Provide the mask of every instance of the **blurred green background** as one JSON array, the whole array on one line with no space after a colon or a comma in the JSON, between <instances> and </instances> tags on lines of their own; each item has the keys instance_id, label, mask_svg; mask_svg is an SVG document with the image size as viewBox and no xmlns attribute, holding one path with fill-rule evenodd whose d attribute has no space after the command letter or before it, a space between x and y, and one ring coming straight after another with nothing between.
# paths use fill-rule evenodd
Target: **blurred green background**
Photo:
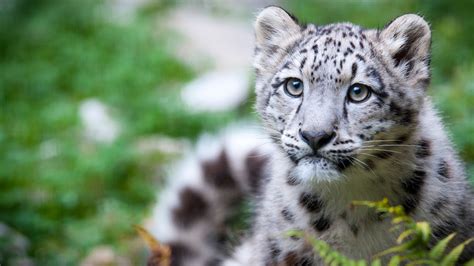
<instances>
[{"instance_id":1,"label":"blurred green background","mask_svg":"<svg viewBox=\"0 0 474 266\"><path fill-rule=\"evenodd\" d=\"M146 254L133 228L149 215L158 189L162 183L161 167L174 158L158 152L144 154L136 148L142 138L158 133L171 137L193 139L204 131L215 130L232 121L253 118L251 98L239 109L217 113L192 113L183 107L179 97L180 86L200 73L174 57L170 41L176 37L171 30L155 31L157 18L183 1L153 1L141 8L133 19L118 23L109 17L103 1L85 0L7 0L0 3L0 225L0 265L17 264L25 259L39 265L74 265L80 263L96 246L107 245L134 264L143 263ZM430 91L465 162L471 181L474 180L474 50L472 46L474 42L474 1L338 1L322 1L300 0L280 3L306 22L325 23L339 21L349 21L369 27L381 27L397 15L410 12L419 13L432 23L433 34L433 78ZM122 132L116 140L110 143L91 142L85 139L78 114L81 102L91 98L99 99L112 108L114 117L120 121ZM9 233L5 233L4 226L8 226Z\"/></svg>"}]
</instances>

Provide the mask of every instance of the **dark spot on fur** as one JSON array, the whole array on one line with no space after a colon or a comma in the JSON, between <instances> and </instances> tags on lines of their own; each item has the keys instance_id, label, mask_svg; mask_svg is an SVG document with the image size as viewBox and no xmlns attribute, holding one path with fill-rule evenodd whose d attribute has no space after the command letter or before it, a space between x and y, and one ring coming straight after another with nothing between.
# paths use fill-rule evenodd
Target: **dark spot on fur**
<instances>
[{"instance_id":1,"label":"dark spot on fur","mask_svg":"<svg viewBox=\"0 0 474 266\"><path fill-rule=\"evenodd\" d=\"M306 192L304 192L300 195L299 202L299 203L309 211L312 212L318 212L320 211L322 207L322 203L318 196L315 194L310 193Z\"/></svg>"},{"instance_id":2,"label":"dark spot on fur","mask_svg":"<svg viewBox=\"0 0 474 266\"><path fill-rule=\"evenodd\" d=\"M401 204L404 209L404 211L408 214L412 213L414 209L415 209L418 204L418 198L410 196L406 196L408 197L403 198Z\"/></svg>"},{"instance_id":3,"label":"dark spot on fur","mask_svg":"<svg viewBox=\"0 0 474 266\"><path fill-rule=\"evenodd\" d=\"M422 78L418 79L417 84L419 84L420 87L424 89L425 89L429 86L430 82L430 78L429 77L427 78Z\"/></svg>"},{"instance_id":4,"label":"dark spot on fur","mask_svg":"<svg viewBox=\"0 0 474 266\"><path fill-rule=\"evenodd\" d=\"M268 162L268 158L264 155L260 154L256 151L252 151L247 157L245 161L249 182L252 192L257 193L260 189L262 182L265 178L265 167Z\"/></svg>"},{"instance_id":5,"label":"dark spot on fur","mask_svg":"<svg viewBox=\"0 0 474 266\"><path fill-rule=\"evenodd\" d=\"M325 231L326 230L330 227L331 223L329 219L324 217L320 217L320 218L315 220L312 224L313 228L314 228L319 232Z\"/></svg>"},{"instance_id":6,"label":"dark spot on fur","mask_svg":"<svg viewBox=\"0 0 474 266\"><path fill-rule=\"evenodd\" d=\"M343 158L338 158L336 165L339 171L343 171L352 165L352 162L349 158L345 157L341 157Z\"/></svg>"},{"instance_id":7,"label":"dark spot on fur","mask_svg":"<svg viewBox=\"0 0 474 266\"><path fill-rule=\"evenodd\" d=\"M296 110L296 114L298 114L301 108L302 104L302 101L298 106Z\"/></svg>"},{"instance_id":8,"label":"dark spot on fur","mask_svg":"<svg viewBox=\"0 0 474 266\"><path fill-rule=\"evenodd\" d=\"M405 179L402 183L402 187L404 190L406 192L413 195L418 194L421 189L422 185L423 186L426 175L426 172L421 170L415 170L410 178Z\"/></svg>"},{"instance_id":9,"label":"dark spot on fur","mask_svg":"<svg viewBox=\"0 0 474 266\"><path fill-rule=\"evenodd\" d=\"M403 114L400 121L402 125L408 125L412 123L413 122L414 114L412 110L406 109Z\"/></svg>"},{"instance_id":10,"label":"dark spot on fur","mask_svg":"<svg viewBox=\"0 0 474 266\"><path fill-rule=\"evenodd\" d=\"M388 151L380 151L376 153L373 155L383 160L388 159L391 157L392 157L393 153Z\"/></svg>"},{"instance_id":11,"label":"dark spot on fur","mask_svg":"<svg viewBox=\"0 0 474 266\"><path fill-rule=\"evenodd\" d=\"M340 218L344 220L347 219L347 212L345 211L340 214Z\"/></svg>"},{"instance_id":12,"label":"dark spot on fur","mask_svg":"<svg viewBox=\"0 0 474 266\"><path fill-rule=\"evenodd\" d=\"M208 204L204 198L201 193L191 188L186 188L181 191L179 195L179 199L180 205L172 210L174 222L178 225L183 228L187 228L195 222L205 216L206 216L209 208Z\"/></svg>"},{"instance_id":13,"label":"dark spot on fur","mask_svg":"<svg viewBox=\"0 0 474 266\"><path fill-rule=\"evenodd\" d=\"M367 67L366 71L366 75L376 80L379 86L379 90L378 91L374 90L374 93L380 97L385 98L389 95L384 95L387 93L383 90L385 89L385 85L383 81L379 72L373 67Z\"/></svg>"},{"instance_id":14,"label":"dark spot on fur","mask_svg":"<svg viewBox=\"0 0 474 266\"><path fill-rule=\"evenodd\" d=\"M357 73L357 69L358 67L357 63L353 63L351 68L352 74L352 76L351 80L355 78L353 77L355 77Z\"/></svg>"},{"instance_id":15,"label":"dark spot on fur","mask_svg":"<svg viewBox=\"0 0 474 266\"><path fill-rule=\"evenodd\" d=\"M284 82L285 84L285 80L276 79L274 83L271 84L271 86L275 89L279 88L282 84L283 85Z\"/></svg>"},{"instance_id":16,"label":"dark spot on fur","mask_svg":"<svg viewBox=\"0 0 474 266\"><path fill-rule=\"evenodd\" d=\"M296 252L290 252L286 254L284 258L284 264L282 265L288 266L293 265L297 265L298 261L298 256Z\"/></svg>"},{"instance_id":17,"label":"dark spot on fur","mask_svg":"<svg viewBox=\"0 0 474 266\"><path fill-rule=\"evenodd\" d=\"M348 117L348 113L347 108L345 103L343 106L343 116L346 120Z\"/></svg>"},{"instance_id":18,"label":"dark spot on fur","mask_svg":"<svg viewBox=\"0 0 474 266\"><path fill-rule=\"evenodd\" d=\"M406 70L405 74L405 78L406 77L408 78L411 73L411 72L413 69L414 64L413 60L411 60L407 62L405 72Z\"/></svg>"},{"instance_id":19,"label":"dark spot on fur","mask_svg":"<svg viewBox=\"0 0 474 266\"><path fill-rule=\"evenodd\" d=\"M310 257L301 257L296 265L299 266L312 266L313 264L313 259Z\"/></svg>"},{"instance_id":20,"label":"dark spot on fur","mask_svg":"<svg viewBox=\"0 0 474 266\"><path fill-rule=\"evenodd\" d=\"M457 226L457 224L455 220L446 220L441 223L442 224L437 224L433 225L433 227L432 234L434 238L439 240L444 238L448 236L450 234L454 232L456 232Z\"/></svg>"},{"instance_id":21,"label":"dark spot on fur","mask_svg":"<svg viewBox=\"0 0 474 266\"><path fill-rule=\"evenodd\" d=\"M359 231L359 227L357 225L353 224L351 224L350 227L350 229L354 235L355 236L357 236Z\"/></svg>"},{"instance_id":22,"label":"dark spot on fur","mask_svg":"<svg viewBox=\"0 0 474 266\"><path fill-rule=\"evenodd\" d=\"M284 208L281 212L282 215L285 220L289 222L294 222L294 215L291 211L290 212L288 208Z\"/></svg>"},{"instance_id":23,"label":"dark spot on fur","mask_svg":"<svg viewBox=\"0 0 474 266\"><path fill-rule=\"evenodd\" d=\"M189 262L189 260L197 255L196 251L195 251L186 245L187 244L177 242L173 242L168 244L170 248L171 252L171 261L170 265L173 266L181 266L186 264L185 261Z\"/></svg>"},{"instance_id":24,"label":"dark spot on fur","mask_svg":"<svg viewBox=\"0 0 474 266\"><path fill-rule=\"evenodd\" d=\"M439 179L444 182L448 179L450 179L450 169L448 164L445 160L441 160L441 161L438 165L438 171L437 169L438 177Z\"/></svg>"},{"instance_id":25,"label":"dark spot on fur","mask_svg":"<svg viewBox=\"0 0 474 266\"><path fill-rule=\"evenodd\" d=\"M269 255L270 253L271 258L274 258L272 259L277 260L278 256L280 255L282 251L278 244L278 243L275 239L271 238L272 239L268 239Z\"/></svg>"},{"instance_id":26,"label":"dark spot on fur","mask_svg":"<svg viewBox=\"0 0 474 266\"><path fill-rule=\"evenodd\" d=\"M365 161L364 162L367 166L369 169L374 169L375 167L375 163L372 161L374 160L368 159Z\"/></svg>"},{"instance_id":27,"label":"dark spot on fur","mask_svg":"<svg viewBox=\"0 0 474 266\"><path fill-rule=\"evenodd\" d=\"M222 150L218 157L214 160L206 161L202 163L202 168L205 181L217 188L234 188L236 185L235 181L232 176L230 169L230 167L227 156L224 150Z\"/></svg>"},{"instance_id":28,"label":"dark spot on fur","mask_svg":"<svg viewBox=\"0 0 474 266\"><path fill-rule=\"evenodd\" d=\"M425 182L426 172L419 170L415 170L412 176L402 181L402 189L408 194L402 201L402 205L404 208L406 213L410 213L417 207L420 196L421 189Z\"/></svg>"},{"instance_id":29,"label":"dark spot on fur","mask_svg":"<svg viewBox=\"0 0 474 266\"><path fill-rule=\"evenodd\" d=\"M301 182L302 181L298 178L290 174L287 179L287 184L291 186L295 186L300 184Z\"/></svg>"},{"instance_id":30,"label":"dark spot on fur","mask_svg":"<svg viewBox=\"0 0 474 266\"><path fill-rule=\"evenodd\" d=\"M209 266L218 266L222 264L222 259L220 258L215 257L210 259L206 262L206 264L204 265Z\"/></svg>"},{"instance_id":31,"label":"dark spot on fur","mask_svg":"<svg viewBox=\"0 0 474 266\"><path fill-rule=\"evenodd\" d=\"M358 54L356 54L356 58L362 62L365 63L366 61L366 60L362 55Z\"/></svg>"},{"instance_id":32,"label":"dark spot on fur","mask_svg":"<svg viewBox=\"0 0 474 266\"><path fill-rule=\"evenodd\" d=\"M449 200L447 197L443 196L442 196L435 201L430 209L430 212L432 215L437 217L440 213L442 213L444 208L449 204Z\"/></svg>"},{"instance_id":33,"label":"dark spot on fur","mask_svg":"<svg viewBox=\"0 0 474 266\"><path fill-rule=\"evenodd\" d=\"M399 105L394 102L390 102L389 106L390 112L391 112L396 116L401 116L402 114L402 110L399 106Z\"/></svg>"},{"instance_id":34,"label":"dark spot on fur","mask_svg":"<svg viewBox=\"0 0 474 266\"><path fill-rule=\"evenodd\" d=\"M405 134L397 138L396 143L398 144L402 144L406 142L409 138L409 135Z\"/></svg>"},{"instance_id":35,"label":"dark spot on fur","mask_svg":"<svg viewBox=\"0 0 474 266\"><path fill-rule=\"evenodd\" d=\"M407 31L406 30L405 38L405 42L400 48L392 57L394 60L396 68L398 66L399 66L402 61L407 61L413 58L415 51L416 53L416 48L412 48L414 47L412 46L417 45L416 39L417 40L424 35L424 30L420 27L411 27L413 28Z\"/></svg>"},{"instance_id":36,"label":"dark spot on fur","mask_svg":"<svg viewBox=\"0 0 474 266\"><path fill-rule=\"evenodd\" d=\"M421 139L417 144L416 155L416 157L421 158L425 158L431 155L431 142L425 139Z\"/></svg>"},{"instance_id":37,"label":"dark spot on fur","mask_svg":"<svg viewBox=\"0 0 474 266\"><path fill-rule=\"evenodd\" d=\"M302 60L300 65L300 69L303 69L306 63L307 58L305 58L307 57L303 58L303 60Z\"/></svg>"}]
</instances>

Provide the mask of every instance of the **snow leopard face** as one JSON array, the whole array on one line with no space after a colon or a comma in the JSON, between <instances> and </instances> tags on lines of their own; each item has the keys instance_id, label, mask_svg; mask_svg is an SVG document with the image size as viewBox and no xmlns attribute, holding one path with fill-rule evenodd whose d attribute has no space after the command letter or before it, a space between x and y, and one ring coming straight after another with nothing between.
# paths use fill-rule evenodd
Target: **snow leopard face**
<instances>
[{"instance_id":1,"label":"snow leopard face","mask_svg":"<svg viewBox=\"0 0 474 266\"><path fill-rule=\"evenodd\" d=\"M395 152L392 148L402 144L409 139L416 124L421 102L429 81L430 30L426 22L416 15L406 15L398 18L382 30L369 30L347 23L322 26L310 25L300 26L293 17L281 9L276 7L264 10L256 20L256 44L255 65L257 76L256 88L257 96L257 109L271 136L295 166L293 175L297 178L305 180L334 180L344 176L344 172L356 169L369 172L378 159L389 157Z\"/></svg>"}]
</instances>

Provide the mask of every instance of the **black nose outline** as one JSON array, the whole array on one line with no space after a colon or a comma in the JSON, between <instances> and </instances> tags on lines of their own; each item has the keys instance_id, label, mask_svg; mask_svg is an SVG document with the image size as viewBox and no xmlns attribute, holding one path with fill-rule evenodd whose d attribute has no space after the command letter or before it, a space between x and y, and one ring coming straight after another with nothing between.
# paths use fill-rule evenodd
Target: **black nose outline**
<instances>
[{"instance_id":1,"label":"black nose outline","mask_svg":"<svg viewBox=\"0 0 474 266\"><path fill-rule=\"evenodd\" d=\"M306 143L312 148L313 152L317 152L318 150L328 144L335 136L335 132L331 132L329 135L326 131L321 131L303 130L299 129L299 134L302 140Z\"/></svg>"}]
</instances>

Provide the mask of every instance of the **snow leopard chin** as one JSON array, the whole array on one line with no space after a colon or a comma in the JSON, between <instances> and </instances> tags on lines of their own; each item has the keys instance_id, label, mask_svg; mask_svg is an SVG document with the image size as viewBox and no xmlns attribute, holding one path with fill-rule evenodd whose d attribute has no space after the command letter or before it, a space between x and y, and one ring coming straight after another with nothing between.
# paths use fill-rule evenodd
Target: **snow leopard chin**
<instances>
[{"instance_id":1,"label":"snow leopard chin","mask_svg":"<svg viewBox=\"0 0 474 266\"><path fill-rule=\"evenodd\" d=\"M299 160L296 165L292 171L292 176L295 178L300 180L304 183L309 183L328 182L340 180L345 176L341 172L341 168L335 163L325 158L321 157L312 156L308 156Z\"/></svg>"}]
</instances>

